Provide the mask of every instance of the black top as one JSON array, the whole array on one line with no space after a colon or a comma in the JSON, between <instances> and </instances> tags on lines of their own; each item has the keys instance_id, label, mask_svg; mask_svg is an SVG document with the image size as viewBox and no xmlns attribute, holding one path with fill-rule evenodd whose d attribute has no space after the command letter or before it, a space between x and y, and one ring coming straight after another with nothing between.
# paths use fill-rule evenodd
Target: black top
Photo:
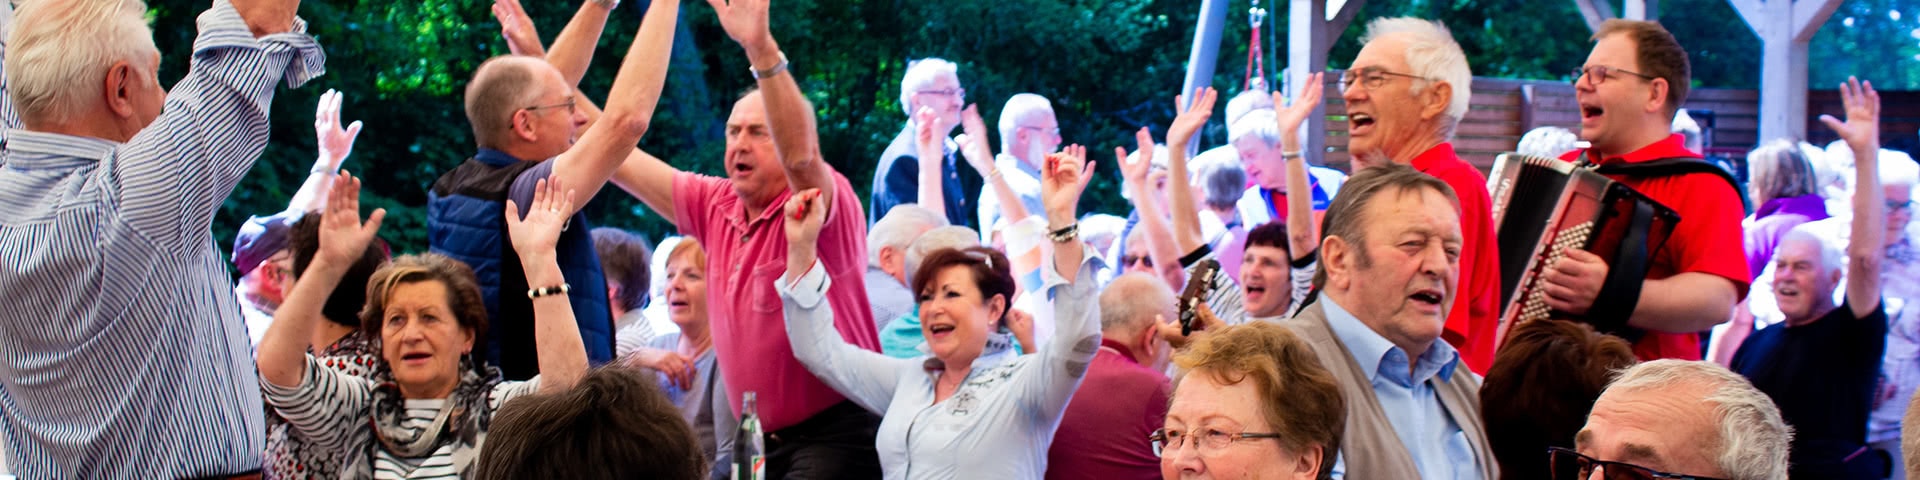
<instances>
[{"instance_id":1,"label":"black top","mask_svg":"<svg viewBox=\"0 0 1920 480\"><path fill-rule=\"evenodd\" d=\"M916 144L913 129L904 129L891 142L880 158L874 179L869 206L869 226L885 216L893 207L903 204L918 203L919 169ZM976 202L984 186L984 179L971 168L959 168L954 150L944 148L946 157L942 163L943 192L945 199L945 215L950 225L963 226L979 231Z\"/></svg>"},{"instance_id":2,"label":"black top","mask_svg":"<svg viewBox=\"0 0 1920 480\"><path fill-rule=\"evenodd\" d=\"M1878 478L1885 466L1871 467L1862 464L1877 464L1882 459L1872 451L1860 452L1865 443L1873 392L1878 380L1889 324L1883 305L1877 305L1868 317L1855 319L1850 308L1844 304L1812 323L1790 328L1783 322L1757 331L1742 344L1733 360L1731 368L1751 380L1756 387L1771 397L1794 432L1790 457L1792 478Z\"/></svg>"}]
</instances>

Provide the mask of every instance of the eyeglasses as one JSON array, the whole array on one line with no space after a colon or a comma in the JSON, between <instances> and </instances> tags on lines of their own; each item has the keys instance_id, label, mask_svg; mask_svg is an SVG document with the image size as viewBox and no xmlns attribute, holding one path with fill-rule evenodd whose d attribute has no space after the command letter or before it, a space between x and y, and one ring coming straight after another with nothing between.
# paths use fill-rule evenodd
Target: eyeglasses
<instances>
[{"instance_id":1,"label":"eyeglasses","mask_svg":"<svg viewBox=\"0 0 1920 480\"><path fill-rule=\"evenodd\" d=\"M1571 81L1576 85L1580 84L1583 78L1591 77L1591 84L1598 85L1605 82L1614 74L1624 74L1638 77L1650 81L1658 78L1650 75L1612 67L1596 65L1575 68L1571 73Z\"/></svg>"},{"instance_id":2,"label":"eyeglasses","mask_svg":"<svg viewBox=\"0 0 1920 480\"><path fill-rule=\"evenodd\" d=\"M1057 138L1060 136L1061 129L1058 127L1045 127L1025 126L1021 126L1017 128L1023 130L1033 130L1049 134Z\"/></svg>"},{"instance_id":3,"label":"eyeglasses","mask_svg":"<svg viewBox=\"0 0 1920 480\"><path fill-rule=\"evenodd\" d=\"M1911 200L1899 202L1893 201L1887 201L1886 206L1888 213L1892 213L1903 210L1910 210L1913 206L1913 201Z\"/></svg>"},{"instance_id":4,"label":"eyeglasses","mask_svg":"<svg viewBox=\"0 0 1920 480\"><path fill-rule=\"evenodd\" d=\"M919 90L915 93L928 95L947 96L958 98L964 98L966 91L964 88L955 88L951 89L931 90Z\"/></svg>"},{"instance_id":5,"label":"eyeglasses","mask_svg":"<svg viewBox=\"0 0 1920 480\"><path fill-rule=\"evenodd\" d=\"M1598 460L1565 448L1549 447L1552 480L1582 480L1590 478L1595 470L1600 470L1604 480L1650 480L1661 479L1684 480L1721 480L1716 478L1661 472L1644 467L1625 463Z\"/></svg>"},{"instance_id":6,"label":"eyeglasses","mask_svg":"<svg viewBox=\"0 0 1920 480\"><path fill-rule=\"evenodd\" d=\"M1209 428L1190 432L1163 428L1154 431L1150 436L1156 456L1162 456L1177 451L1186 443L1189 437L1193 437L1196 449L1213 450L1217 451L1225 448L1237 441L1249 439L1278 439L1282 437L1276 433L1228 433Z\"/></svg>"},{"instance_id":7,"label":"eyeglasses","mask_svg":"<svg viewBox=\"0 0 1920 480\"><path fill-rule=\"evenodd\" d=\"M1121 267L1133 266L1137 263L1144 267L1150 268L1153 267L1153 262L1150 256L1146 254L1138 255L1123 255L1121 258Z\"/></svg>"},{"instance_id":8,"label":"eyeglasses","mask_svg":"<svg viewBox=\"0 0 1920 480\"><path fill-rule=\"evenodd\" d=\"M523 108L523 110L532 111L564 107L571 113L575 111L577 100L570 98L564 102L547 105L532 106Z\"/></svg>"},{"instance_id":9,"label":"eyeglasses","mask_svg":"<svg viewBox=\"0 0 1920 480\"><path fill-rule=\"evenodd\" d=\"M1426 77L1388 71L1379 67L1363 67L1355 69L1350 69L1343 72L1340 79L1341 92L1345 93L1351 90L1354 84L1359 83L1369 90L1377 89L1386 81L1389 76L1402 77L1421 80L1437 81Z\"/></svg>"}]
</instances>

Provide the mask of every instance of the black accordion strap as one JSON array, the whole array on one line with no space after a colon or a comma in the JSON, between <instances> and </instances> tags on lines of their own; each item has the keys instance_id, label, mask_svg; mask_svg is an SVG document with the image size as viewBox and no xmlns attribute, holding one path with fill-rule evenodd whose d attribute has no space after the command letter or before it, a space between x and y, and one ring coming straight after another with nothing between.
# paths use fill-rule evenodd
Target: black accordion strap
<instances>
[{"instance_id":1,"label":"black accordion strap","mask_svg":"<svg viewBox=\"0 0 1920 480\"><path fill-rule=\"evenodd\" d=\"M1630 343L1637 342L1646 332L1629 326L1629 321L1637 307L1637 303L1645 280L1644 275L1629 275L1624 272L1635 269L1610 269L1609 273L1584 319L1600 332L1618 336ZM1648 233L1655 213L1652 205L1637 201L1630 218L1631 225L1622 243L1624 247L1616 251L1613 258L1606 259L1608 265L1648 265L1650 253L1646 247Z\"/></svg>"},{"instance_id":2,"label":"black accordion strap","mask_svg":"<svg viewBox=\"0 0 1920 480\"><path fill-rule=\"evenodd\" d=\"M1652 178L1683 175L1696 173L1709 174L1719 177L1728 183L1747 209L1752 209L1751 201L1737 178L1730 172L1719 165L1698 158L1676 157L1633 163L1620 163L1597 166L1593 171L1605 175L1621 175L1645 178Z\"/></svg>"}]
</instances>

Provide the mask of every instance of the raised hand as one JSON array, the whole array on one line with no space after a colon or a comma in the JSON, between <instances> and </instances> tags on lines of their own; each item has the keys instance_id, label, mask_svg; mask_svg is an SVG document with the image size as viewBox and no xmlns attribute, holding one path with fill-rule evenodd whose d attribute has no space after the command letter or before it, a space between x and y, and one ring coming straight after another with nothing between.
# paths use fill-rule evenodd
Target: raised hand
<instances>
[{"instance_id":1,"label":"raised hand","mask_svg":"<svg viewBox=\"0 0 1920 480\"><path fill-rule=\"evenodd\" d=\"M1283 149L1288 149L1287 143L1293 143L1291 150L1298 150L1298 129L1311 116L1314 109L1321 105L1324 92L1323 73L1311 73L1307 78L1297 97L1288 103L1281 92L1274 92L1272 96L1276 110L1278 125L1283 140ZM1286 104L1284 108L1278 107Z\"/></svg>"},{"instance_id":2,"label":"raised hand","mask_svg":"<svg viewBox=\"0 0 1920 480\"><path fill-rule=\"evenodd\" d=\"M824 220L826 209L822 200L821 191L817 189L807 189L790 196L784 207L785 216L784 229L790 245L815 245Z\"/></svg>"},{"instance_id":3,"label":"raised hand","mask_svg":"<svg viewBox=\"0 0 1920 480\"><path fill-rule=\"evenodd\" d=\"M315 125L319 158L317 162L324 162L327 172L338 171L344 160L350 153L354 143L363 126L360 121L355 121L342 128L340 113L343 96L339 91L328 89L321 97L315 115Z\"/></svg>"},{"instance_id":4,"label":"raised hand","mask_svg":"<svg viewBox=\"0 0 1920 480\"><path fill-rule=\"evenodd\" d=\"M300 0L232 0L231 4L256 38L272 34L288 32L292 30L295 16L300 3Z\"/></svg>"},{"instance_id":5,"label":"raised hand","mask_svg":"<svg viewBox=\"0 0 1920 480\"><path fill-rule=\"evenodd\" d=\"M520 217L518 205L511 199L506 201L505 217L512 246L522 259L554 256L559 235L566 227L573 210L575 191L565 189L558 175L546 179L539 180L535 187L535 192L524 219Z\"/></svg>"},{"instance_id":6,"label":"raised hand","mask_svg":"<svg viewBox=\"0 0 1920 480\"><path fill-rule=\"evenodd\" d=\"M993 155L989 146L984 123L977 110L977 105L970 104L961 112L961 122L964 134L958 140L963 158L984 177L995 168Z\"/></svg>"},{"instance_id":7,"label":"raised hand","mask_svg":"<svg viewBox=\"0 0 1920 480\"><path fill-rule=\"evenodd\" d=\"M500 22L502 35L511 53L517 55L544 57L545 51L532 20L526 13L519 0L496 0L491 8L494 16Z\"/></svg>"},{"instance_id":8,"label":"raised hand","mask_svg":"<svg viewBox=\"0 0 1920 480\"><path fill-rule=\"evenodd\" d=\"M1880 99L1870 82L1863 82L1855 77L1849 77L1848 82L1839 86L1847 117L1844 123L1829 115L1821 115L1820 120L1837 133L1853 150L1878 149L1880 145L1878 135L1879 128L1878 121L1881 109Z\"/></svg>"},{"instance_id":9,"label":"raised hand","mask_svg":"<svg viewBox=\"0 0 1920 480\"><path fill-rule=\"evenodd\" d=\"M1094 165L1087 161L1085 147L1075 144L1067 147L1061 152L1050 154L1046 158L1041 181L1043 206L1046 210L1050 226L1055 228L1075 222L1077 204L1082 193L1091 179Z\"/></svg>"},{"instance_id":10,"label":"raised hand","mask_svg":"<svg viewBox=\"0 0 1920 480\"><path fill-rule=\"evenodd\" d=\"M1176 103L1179 113L1168 129L1167 141L1169 150L1184 150L1195 133L1199 131L1209 121L1217 96L1216 91L1210 87L1204 87L1195 91L1192 105L1187 105L1186 96L1176 96Z\"/></svg>"},{"instance_id":11,"label":"raised hand","mask_svg":"<svg viewBox=\"0 0 1920 480\"><path fill-rule=\"evenodd\" d=\"M1146 183L1155 151L1150 132L1145 126L1135 133L1138 158L1131 161L1128 158L1129 154L1124 147L1115 147L1116 161L1120 166L1123 179L1129 186L1145 187L1150 184Z\"/></svg>"},{"instance_id":12,"label":"raised hand","mask_svg":"<svg viewBox=\"0 0 1920 480\"><path fill-rule=\"evenodd\" d=\"M1004 323L1008 330L1022 346L1022 354L1030 354L1037 353L1038 346L1034 336L1034 318L1030 313L1016 309L1010 309L1006 312Z\"/></svg>"},{"instance_id":13,"label":"raised hand","mask_svg":"<svg viewBox=\"0 0 1920 480\"><path fill-rule=\"evenodd\" d=\"M937 155L944 149L938 131L944 131L944 129L937 129L938 115L932 108L923 106L915 113L916 123L916 147L920 153L931 151Z\"/></svg>"},{"instance_id":14,"label":"raised hand","mask_svg":"<svg viewBox=\"0 0 1920 480\"><path fill-rule=\"evenodd\" d=\"M343 172L333 180L318 234L319 248L315 255L314 263L342 267L351 264L362 256L381 225L386 213L384 209L375 209L364 223L360 220L359 207L360 180L347 172Z\"/></svg>"},{"instance_id":15,"label":"raised hand","mask_svg":"<svg viewBox=\"0 0 1920 480\"><path fill-rule=\"evenodd\" d=\"M745 48L751 50L771 42L772 38L769 27L768 14L770 0L706 0L717 12L720 25L728 36Z\"/></svg>"}]
</instances>

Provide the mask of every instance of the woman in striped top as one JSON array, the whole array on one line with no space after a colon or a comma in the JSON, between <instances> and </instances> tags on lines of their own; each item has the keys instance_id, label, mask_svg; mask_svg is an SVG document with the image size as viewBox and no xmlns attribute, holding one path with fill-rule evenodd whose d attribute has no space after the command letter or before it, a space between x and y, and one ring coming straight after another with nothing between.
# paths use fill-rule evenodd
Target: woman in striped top
<instances>
[{"instance_id":1,"label":"woman in striped top","mask_svg":"<svg viewBox=\"0 0 1920 480\"><path fill-rule=\"evenodd\" d=\"M378 341L379 358L369 379L326 368L304 352L321 315L321 304L337 286L345 270L373 238L385 213L377 209L363 225L358 212L359 181L344 173L333 183L320 229L320 250L283 305L259 347L257 360L267 403L311 446L349 451L342 478L410 479L459 478L469 473L484 441L494 411L505 401L540 390L555 391L570 388L588 369L584 350L553 248L572 207L572 191L563 191L556 178L542 181L523 221L514 202L508 201L506 217L513 246L520 257L532 291L542 376L523 382L502 382L497 371L474 360L474 341L484 335L487 319L473 272L462 263L434 254L401 256L374 273L369 281L367 306L360 315L365 333Z\"/></svg>"}]
</instances>

